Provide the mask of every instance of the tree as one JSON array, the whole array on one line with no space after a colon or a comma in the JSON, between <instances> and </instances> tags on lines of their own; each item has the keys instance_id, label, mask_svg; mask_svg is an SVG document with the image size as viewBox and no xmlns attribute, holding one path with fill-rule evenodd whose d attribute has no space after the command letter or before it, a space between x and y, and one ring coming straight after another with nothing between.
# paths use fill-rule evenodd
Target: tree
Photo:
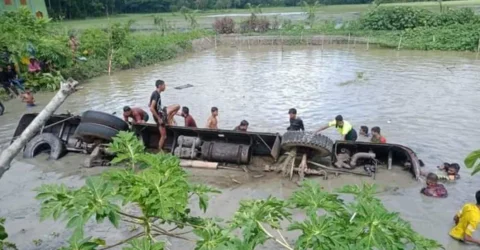
<instances>
[{"instance_id":1,"label":"tree","mask_svg":"<svg viewBox=\"0 0 480 250\"><path fill-rule=\"evenodd\" d=\"M110 145L109 150L117 155L113 163L127 165L124 169L115 168L99 176L87 178L85 186L78 188L69 188L62 184L43 185L37 189L37 197L41 202L41 218L65 219L67 227L75 230L65 249L94 249L106 243L102 240L84 236L84 227L86 222L93 218L99 223L107 220L117 229L121 223L139 226L143 231L110 246L103 246L103 249L129 244L124 249L164 249L164 243L155 239L162 235L196 242L196 249L212 250L217 249L255 249L269 241L275 242L279 249L403 249L408 245L414 249L438 249L441 245L414 232L409 223L399 217L398 213L389 212L375 195L375 186L366 184L362 186L346 186L335 193L326 192L315 182L306 182L287 200L270 197L266 199L242 201L238 210L230 220L224 221L212 218L192 216L189 207L189 198L197 196L199 209L206 212L208 206L209 194L220 192L208 186L188 183L186 172L180 166L180 160L173 155L145 153L143 144L131 133L121 131ZM298 231L301 235L293 241L287 241L282 234L283 230ZM293 209L304 212L307 218L302 221L292 221ZM138 214L128 213L122 210L124 205L134 206L138 208ZM346 202L339 198L338 193L353 195L354 201ZM282 227L281 222L289 222L289 227ZM172 225L174 229L167 230L166 225Z\"/></svg>"},{"instance_id":2,"label":"tree","mask_svg":"<svg viewBox=\"0 0 480 250\"><path fill-rule=\"evenodd\" d=\"M306 12L307 16L307 24L311 27L313 27L316 17L316 12L318 8L320 5L318 1L314 2L313 4L309 4L305 1L303 1L302 5L302 9Z\"/></svg>"}]
</instances>

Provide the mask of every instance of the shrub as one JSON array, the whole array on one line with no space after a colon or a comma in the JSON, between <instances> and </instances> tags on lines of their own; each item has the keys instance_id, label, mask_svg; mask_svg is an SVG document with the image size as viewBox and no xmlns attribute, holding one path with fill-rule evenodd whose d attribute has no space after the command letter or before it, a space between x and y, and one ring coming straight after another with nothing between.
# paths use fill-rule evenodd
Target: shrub
<instances>
[{"instance_id":1,"label":"shrub","mask_svg":"<svg viewBox=\"0 0 480 250\"><path fill-rule=\"evenodd\" d=\"M267 18L263 17L257 17L253 12L250 17L242 22L241 21L240 28L240 33L257 32L267 32L270 27L270 22Z\"/></svg>"},{"instance_id":2,"label":"shrub","mask_svg":"<svg viewBox=\"0 0 480 250\"><path fill-rule=\"evenodd\" d=\"M467 8L457 9L459 10L449 9L441 13L436 13L424 9L409 7L379 7L365 13L360 20L361 25L364 29L373 30L400 30L411 29L419 27L432 27L459 24L478 23L479 19L471 9Z\"/></svg>"},{"instance_id":3,"label":"shrub","mask_svg":"<svg viewBox=\"0 0 480 250\"><path fill-rule=\"evenodd\" d=\"M433 13L424 9L408 7L379 7L367 12L361 17L361 21L363 29L376 30L404 30L410 28L412 28L429 25L427 24L433 21Z\"/></svg>"},{"instance_id":4,"label":"shrub","mask_svg":"<svg viewBox=\"0 0 480 250\"><path fill-rule=\"evenodd\" d=\"M235 32L235 22L232 18L228 17L222 17L224 18L216 19L213 25L214 30L219 34L230 34Z\"/></svg>"},{"instance_id":5,"label":"shrub","mask_svg":"<svg viewBox=\"0 0 480 250\"><path fill-rule=\"evenodd\" d=\"M458 24L454 24L454 25L438 27L420 27L406 31L403 35L402 46L413 49L432 50L448 50L469 51L473 51L477 50L480 36L480 24L468 24L464 25Z\"/></svg>"}]
</instances>

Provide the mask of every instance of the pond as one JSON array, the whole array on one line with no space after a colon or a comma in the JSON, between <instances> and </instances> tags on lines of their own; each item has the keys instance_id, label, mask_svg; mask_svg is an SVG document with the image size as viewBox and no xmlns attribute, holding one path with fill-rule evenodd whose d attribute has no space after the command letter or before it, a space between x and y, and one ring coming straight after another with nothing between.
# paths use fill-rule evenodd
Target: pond
<instances>
[{"instance_id":1,"label":"pond","mask_svg":"<svg viewBox=\"0 0 480 250\"><path fill-rule=\"evenodd\" d=\"M318 47L221 47L178 58L166 63L140 69L118 72L110 77L106 76L94 79L83 85L84 88L69 98L60 110L77 113L90 109L121 113L124 104L147 109L150 94L153 90L155 80L164 79L168 88L161 98L165 104L177 103L188 108L200 127L205 124L212 106L219 107L219 127L232 130L243 118L250 122L250 130L259 131L283 132L288 125L288 109L295 107L303 120L307 130L314 130L340 113L358 129L361 125L380 126L384 135L389 142L403 144L412 148L426 164L426 170L435 171L436 166L444 162L463 162L463 158L472 150L480 148L478 115L480 111L479 99L480 93L480 63L472 53L401 51L376 49L366 50L364 44L356 47L327 47L323 51ZM478 189L479 177L470 177L469 171L461 169L462 179L454 184L448 184L449 197L445 199L434 199L422 197L418 192L423 183L415 183L407 187L398 187L382 194L381 198L391 210L400 212L402 216L413 224L414 228L426 236L438 240L448 249L465 249L465 246L451 240L448 235L454 213L466 202L474 202L474 194ZM212 199L211 214L229 218L236 207L228 204L234 200L266 197L270 194L286 197L294 187L279 178L248 185L237 189L225 189L224 194ZM60 177L53 173L41 173L32 167L24 166L30 172L17 180L7 180L24 173L18 169L14 169L0 180L0 187L10 190L0 198L0 215L15 219L7 203L14 202L39 206L34 200L27 202L21 199L32 198L32 178L37 184L45 182L36 180L42 176L51 182ZM7 113L0 117L0 138L7 138L11 136L21 113L27 111L17 99L6 103ZM30 223L33 231L37 223L32 218L7 223L7 228L22 229L18 223ZM47 103L52 94L37 94L36 98L40 106ZM339 138L333 128L325 132L333 139ZM173 87L191 83L194 87L178 90ZM81 182L78 178L68 177L61 182ZM21 241L21 233L13 232L15 240ZM16 196L20 189L29 194ZM34 209L25 209L26 213L35 213ZM347 177L345 184L351 183Z\"/></svg>"}]
</instances>

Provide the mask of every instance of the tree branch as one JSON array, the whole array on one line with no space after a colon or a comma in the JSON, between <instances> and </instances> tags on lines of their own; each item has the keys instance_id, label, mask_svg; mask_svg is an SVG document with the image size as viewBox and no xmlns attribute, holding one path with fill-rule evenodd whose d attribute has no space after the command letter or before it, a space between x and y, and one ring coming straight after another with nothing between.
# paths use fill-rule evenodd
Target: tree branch
<instances>
[{"instance_id":1,"label":"tree branch","mask_svg":"<svg viewBox=\"0 0 480 250\"><path fill-rule=\"evenodd\" d=\"M194 240L181 236L169 233L169 232L162 230L164 231L159 230L155 228L153 228L152 231L158 233L162 235L164 235L175 238L186 240L191 242L195 242Z\"/></svg>"},{"instance_id":2,"label":"tree branch","mask_svg":"<svg viewBox=\"0 0 480 250\"><path fill-rule=\"evenodd\" d=\"M110 249L120 245L124 244L133 239L143 236L145 233L146 232L142 232L140 233L139 233L129 238L119 242L115 244L110 246L105 246L107 247L100 249L103 250Z\"/></svg>"},{"instance_id":3,"label":"tree branch","mask_svg":"<svg viewBox=\"0 0 480 250\"><path fill-rule=\"evenodd\" d=\"M135 219L143 221L145 221L145 218L140 217L132 215L119 211L118 212L119 214L125 216L125 217L129 217Z\"/></svg>"}]
</instances>

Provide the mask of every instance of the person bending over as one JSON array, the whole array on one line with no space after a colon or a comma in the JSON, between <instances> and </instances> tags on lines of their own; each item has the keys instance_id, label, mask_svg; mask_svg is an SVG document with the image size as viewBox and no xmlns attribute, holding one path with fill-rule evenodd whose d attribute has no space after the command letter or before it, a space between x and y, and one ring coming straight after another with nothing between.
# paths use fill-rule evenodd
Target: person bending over
<instances>
[{"instance_id":1,"label":"person bending over","mask_svg":"<svg viewBox=\"0 0 480 250\"><path fill-rule=\"evenodd\" d=\"M249 124L248 121L244 120L242 120L240 124L234 128L234 131L238 131L247 132Z\"/></svg>"},{"instance_id":2,"label":"person bending over","mask_svg":"<svg viewBox=\"0 0 480 250\"><path fill-rule=\"evenodd\" d=\"M336 126L335 127L340 134L341 135L341 139L339 140L356 141L357 139L357 133L356 131L348 121L343 120L343 118L341 115L337 115L334 120L330 122L326 125L317 130L316 133L318 133L330 127Z\"/></svg>"},{"instance_id":3,"label":"person bending over","mask_svg":"<svg viewBox=\"0 0 480 250\"><path fill-rule=\"evenodd\" d=\"M180 115L185 118L185 127L191 127L195 128L197 127L196 123L194 119L189 113L189 108L184 106L183 108L182 106L182 111Z\"/></svg>"},{"instance_id":4,"label":"person bending over","mask_svg":"<svg viewBox=\"0 0 480 250\"><path fill-rule=\"evenodd\" d=\"M126 123L127 122L128 123L129 122L129 118L132 118L134 124L138 124L147 122L149 120L149 116L147 112L146 112L140 108L134 108L136 107L131 108L130 106L125 106L123 109L123 117Z\"/></svg>"}]
</instances>

